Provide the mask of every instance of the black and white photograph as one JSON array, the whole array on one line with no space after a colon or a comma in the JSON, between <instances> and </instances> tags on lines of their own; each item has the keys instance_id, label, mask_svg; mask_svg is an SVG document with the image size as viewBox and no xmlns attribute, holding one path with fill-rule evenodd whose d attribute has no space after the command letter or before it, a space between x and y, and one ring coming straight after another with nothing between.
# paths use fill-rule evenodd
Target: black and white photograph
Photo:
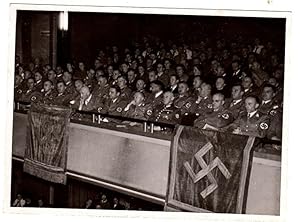
<instances>
[{"instance_id":1,"label":"black and white photograph","mask_svg":"<svg viewBox=\"0 0 300 222\"><path fill-rule=\"evenodd\" d=\"M113 8L97 6L90 8L83 6L10 4L10 32L9 59L10 93L7 99L11 105L9 113L11 128L11 146L4 148L9 150L7 176L7 206L10 211L23 212L34 210L37 214L46 209L50 211L63 210L99 215L103 213L112 215L138 213L156 214L169 213L174 217L183 213L197 217L203 215L209 219L209 215L248 216L262 221L266 215L278 222L286 213L286 166L287 140L288 86L290 79L289 56L287 52L290 18L288 12L245 13L232 11L219 13L197 9L176 10L176 8L151 10L137 7L119 7Z\"/></svg>"}]
</instances>

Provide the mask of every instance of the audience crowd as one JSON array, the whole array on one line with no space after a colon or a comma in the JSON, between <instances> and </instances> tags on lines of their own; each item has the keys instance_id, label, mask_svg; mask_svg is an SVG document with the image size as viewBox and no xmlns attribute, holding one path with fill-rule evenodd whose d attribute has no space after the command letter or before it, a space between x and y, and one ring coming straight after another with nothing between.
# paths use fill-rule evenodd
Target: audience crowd
<instances>
[{"instance_id":1,"label":"audience crowd","mask_svg":"<svg viewBox=\"0 0 300 222\"><path fill-rule=\"evenodd\" d=\"M159 38L152 36L145 36L141 41L130 44L128 48L122 49L115 45L109 46L98 51L95 60L90 64L85 61L74 61L54 67L50 64L43 64L38 57L28 64L21 64L18 56L16 56L16 63L14 95L15 101L21 101L27 103L37 102L52 105L68 106L75 110L90 111L100 114L108 114L112 116L120 116L163 123L179 124L193 126L203 129L208 129L267 138L275 140L281 140L282 117L283 105L284 49L278 49L272 41L260 41L264 38L248 39L243 35L227 40L221 38L214 41L205 39L195 43L188 43L183 40L163 42ZM113 118L105 120L113 121Z\"/></svg>"}]
</instances>

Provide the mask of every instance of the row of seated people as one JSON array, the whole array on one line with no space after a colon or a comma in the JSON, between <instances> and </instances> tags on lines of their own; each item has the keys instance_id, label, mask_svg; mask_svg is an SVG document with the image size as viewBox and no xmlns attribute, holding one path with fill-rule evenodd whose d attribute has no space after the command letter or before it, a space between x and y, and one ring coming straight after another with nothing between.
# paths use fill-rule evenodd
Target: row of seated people
<instances>
[{"instance_id":1,"label":"row of seated people","mask_svg":"<svg viewBox=\"0 0 300 222\"><path fill-rule=\"evenodd\" d=\"M140 78L136 83L136 91L127 86L127 80L126 76L119 75L115 81L110 82L108 77L102 74L97 76L98 84L93 88L89 86L81 80L76 80L74 88L72 81L72 75L68 72L64 72L61 82L58 79L56 88L51 80L42 81L42 76L39 72L35 72L35 79L31 78L27 78L27 91L21 91L21 83L17 84L15 95L17 100L69 106L77 110L90 111L94 111L103 114L109 114L115 116L122 116L145 120L175 124L192 125L201 128L209 128L228 131L236 133L270 138L280 140L281 136L282 108L282 102L280 103L281 94L279 94L270 78L268 83L264 84L255 90L252 88L251 77L247 76L243 77L243 82L232 84L230 97L227 99L222 91L212 92L212 86L208 83L202 81L201 76L194 76L193 83L193 88L190 90L187 82L183 81L178 82L177 75L170 75L170 82L175 81L177 91L172 90L172 86L164 91L164 84L158 80L154 80L150 82L150 92L147 91L145 82ZM43 83L43 88L38 88L38 81ZM250 116L245 119L247 112ZM251 87L244 88L247 84Z\"/></svg>"}]
</instances>

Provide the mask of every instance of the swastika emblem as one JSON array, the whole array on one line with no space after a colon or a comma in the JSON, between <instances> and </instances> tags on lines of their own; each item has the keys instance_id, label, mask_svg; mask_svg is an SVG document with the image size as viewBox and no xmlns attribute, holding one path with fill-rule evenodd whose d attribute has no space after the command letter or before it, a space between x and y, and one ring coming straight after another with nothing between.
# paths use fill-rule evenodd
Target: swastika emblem
<instances>
[{"instance_id":1,"label":"swastika emblem","mask_svg":"<svg viewBox=\"0 0 300 222\"><path fill-rule=\"evenodd\" d=\"M210 185L200 193L201 195L204 199L218 188L218 184L211 172L215 167L218 167L221 172L226 179L228 179L232 176L228 170L221 160L217 157L210 163L207 166L207 164L203 158L203 157L209 150L213 148L213 145L209 142L203 146L194 156L198 163L202 169L197 173L195 173L189 163L190 162L186 162L185 161L184 166L194 183L196 183L202 179L203 177L207 176L208 179L210 183Z\"/></svg>"}]
</instances>

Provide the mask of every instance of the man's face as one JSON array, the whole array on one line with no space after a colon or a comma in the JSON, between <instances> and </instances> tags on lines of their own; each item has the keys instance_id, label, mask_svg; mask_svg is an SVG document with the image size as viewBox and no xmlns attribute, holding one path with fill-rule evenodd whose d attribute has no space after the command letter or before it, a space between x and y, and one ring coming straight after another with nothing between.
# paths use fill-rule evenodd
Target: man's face
<instances>
[{"instance_id":1,"label":"man's face","mask_svg":"<svg viewBox=\"0 0 300 222\"><path fill-rule=\"evenodd\" d=\"M98 81L100 85L101 86L105 86L107 84L107 80L104 76L100 76L98 80Z\"/></svg>"},{"instance_id":2,"label":"man's face","mask_svg":"<svg viewBox=\"0 0 300 222\"><path fill-rule=\"evenodd\" d=\"M160 87L156 84L152 83L150 89L152 93L156 93L160 91Z\"/></svg>"},{"instance_id":3,"label":"man's face","mask_svg":"<svg viewBox=\"0 0 300 222\"><path fill-rule=\"evenodd\" d=\"M137 92L134 94L134 100L136 105L141 104L144 100L144 98L142 94L143 93Z\"/></svg>"},{"instance_id":4,"label":"man's face","mask_svg":"<svg viewBox=\"0 0 300 222\"><path fill-rule=\"evenodd\" d=\"M148 68L152 66L152 62L154 62L150 59L147 59L146 64L146 65Z\"/></svg>"},{"instance_id":5,"label":"man's face","mask_svg":"<svg viewBox=\"0 0 300 222\"><path fill-rule=\"evenodd\" d=\"M173 93L169 92L165 92L163 96L163 103L164 105L168 105L171 104L174 99L174 97Z\"/></svg>"},{"instance_id":6,"label":"man's face","mask_svg":"<svg viewBox=\"0 0 300 222\"><path fill-rule=\"evenodd\" d=\"M137 81L136 86L137 90L141 90L144 89L145 85L145 82L144 81L140 79L140 80Z\"/></svg>"},{"instance_id":7,"label":"man's face","mask_svg":"<svg viewBox=\"0 0 300 222\"><path fill-rule=\"evenodd\" d=\"M84 71L85 68L84 63L80 62L78 67L80 67L78 68L82 71Z\"/></svg>"},{"instance_id":8,"label":"man's face","mask_svg":"<svg viewBox=\"0 0 300 222\"><path fill-rule=\"evenodd\" d=\"M163 65L162 64L158 64L157 67L157 72L160 73L164 71L163 69Z\"/></svg>"},{"instance_id":9,"label":"man's face","mask_svg":"<svg viewBox=\"0 0 300 222\"><path fill-rule=\"evenodd\" d=\"M258 108L259 104L257 104L256 100L254 98L250 97L248 97L247 99L246 97L245 103L245 107L248 113L250 113L254 111Z\"/></svg>"},{"instance_id":10,"label":"man's face","mask_svg":"<svg viewBox=\"0 0 300 222\"><path fill-rule=\"evenodd\" d=\"M246 89L250 88L252 85L252 79L249 77L244 77L242 83L243 87Z\"/></svg>"},{"instance_id":11,"label":"man's face","mask_svg":"<svg viewBox=\"0 0 300 222\"><path fill-rule=\"evenodd\" d=\"M139 74L144 73L144 68L141 66L138 67L138 72Z\"/></svg>"},{"instance_id":12,"label":"man's face","mask_svg":"<svg viewBox=\"0 0 300 222\"><path fill-rule=\"evenodd\" d=\"M28 79L27 84L27 85L29 89L33 89L34 85L34 80L32 79Z\"/></svg>"},{"instance_id":13,"label":"man's face","mask_svg":"<svg viewBox=\"0 0 300 222\"><path fill-rule=\"evenodd\" d=\"M262 94L262 97L264 101L271 100L274 96L274 92L272 88L270 87L264 87Z\"/></svg>"},{"instance_id":14,"label":"man's face","mask_svg":"<svg viewBox=\"0 0 300 222\"><path fill-rule=\"evenodd\" d=\"M118 97L119 94L115 88L110 88L109 93L110 99L114 99Z\"/></svg>"},{"instance_id":15,"label":"man's face","mask_svg":"<svg viewBox=\"0 0 300 222\"><path fill-rule=\"evenodd\" d=\"M176 72L178 76L182 76L183 74L183 68L181 66L177 66L176 68Z\"/></svg>"},{"instance_id":16,"label":"man's face","mask_svg":"<svg viewBox=\"0 0 300 222\"><path fill-rule=\"evenodd\" d=\"M120 75L120 74L119 70L114 70L113 73L113 79L116 80L117 80L117 79Z\"/></svg>"},{"instance_id":17,"label":"man's face","mask_svg":"<svg viewBox=\"0 0 300 222\"><path fill-rule=\"evenodd\" d=\"M35 80L36 82L42 79L42 75L38 72L36 72L35 75Z\"/></svg>"},{"instance_id":18,"label":"man's face","mask_svg":"<svg viewBox=\"0 0 300 222\"><path fill-rule=\"evenodd\" d=\"M25 71L25 75L24 78L27 79L31 77L31 72L29 71Z\"/></svg>"},{"instance_id":19,"label":"man's face","mask_svg":"<svg viewBox=\"0 0 300 222\"><path fill-rule=\"evenodd\" d=\"M223 106L224 102L223 98L221 97L223 96L218 95L214 95L212 99L212 105L214 110L218 110L219 109Z\"/></svg>"},{"instance_id":20,"label":"man's face","mask_svg":"<svg viewBox=\"0 0 300 222\"><path fill-rule=\"evenodd\" d=\"M67 82L71 81L71 76L68 72L64 72L63 76L63 80L65 83L69 83Z\"/></svg>"},{"instance_id":21,"label":"man's face","mask_svg":"<svg viewBox=\"0 0 300 222\"><path fill-rule=\"evenodd\" d=\"M152 72L149 72L148 76L149 78L150 83L151 82L157 79L157 76L155 72L151 71Z\"/></svg>"},{"instance_id":22,"label":"man's face","mask_svg":"<svg viewBox=\"0 0 300 222\"><path fill-rule=\"evenodd\" d=\"M201 75L201 71L195 66L193 68L193 72L194 76Z\"/></svg>"},{"instance_id":23,"label":"man's face","mask_svg":"<svg viewBox=\"0 0 300 222\"><path fill-rule=\"evenodd\" d=\"M211 90L210 90L208 85L204 84L201 84L201 89L200 93L201 97L206 97L210 95Z\"/></svg>"},{"instance_id":24,"label":"man's face","mask_svg":"<svg viewBox=\"0 0 300 222\"><path fill-rule=\"evenodd\" d=\"M181 95L185 94L188 90L188 88L187 84L181 83L178 85L178 93Z\"/></svg>"},{"instance_id":25,"label":"man's face","mask_svg":"<svg viewBox=\"0 0 300 222\"><path fill-rule=\"evenodd\" d=\"M83 86L83 82L79 80L76 80L75 83L75 87L76 91L80 92L80 91Z\"/></svg>"},{"instance_id":26,"label":"man's face","mask_svg":"<svg viewBox=\"0 0 300 222\"><path fill-rule=\"evenodd\" d=\"M82 87L80 91L80 97L84 100L85 100L90 96L90 92L88 87Z\"/></svg>"},{"instance_id":27,"label":"man's face","mask_svg":"<svg viewBox=\"0 0 300 222\"><path fill-rule=\"evenodd\" d=\"M16 75L15 78L15 85L19 85L22 81L22 77L20 75Z\"/></svg>"},{"instance_id":28,"label":"man's face","mask_svg":"<svg viewBox=\"0 0 300 222\"><path fill-rule=\"evenodd\" d=\"M55 79L56 75L54 71L52 70L51 69L48 73L48 79L51 80Z\"/></svg>"},{"instance_id":29,"label":"man's face","mask_svg":"<svg viewBox=\"0 0 300 222\"><path fill-rule=\"evenodd\" d=\"M127 73L128 69L128 65L124 63L121 65L121 69L123 73Z\"/></svg>"},{"instance_id":30,"label":"man's face","mask_svg":"<svg viewBox=\"0 0 300 222\"><path fill-rule=\"evenodd\" d=\"M126 80L122 77L121 77L117 79L117 84L121 89L125 87L126 85Z\"/></svg>"},{"instance_id":31,"label":"man's face","mask_svg":"<svg viewBox=\"0 0 300 222\"><path fill-rule=\"evenodd\" d=\"M242 91L240 86L233 86L232 89L232 97L234 100L238 100L242 98L243 94L243 91Z\"/></svg>"},{"instance_id":32,"label":"man's face","mask_svg":"<svg viewBox=\"0 0 300 222\"><path fill-rule=\"evenodd\" d=\"M225 86L225 82L223 78L218 78L216 81L216 87L219 91L220 90Z\"/></svg>"},{"instance_id":33,"label":"man's face","mask_svg":"<svg viewBox=\"0 0 300 222\"><path fill-rule=\"evenodd\" d=\"M45 81L47 82L44 82L44 91L47 92L51 90L52 89L52 85L49 81Z\"/></svg>"},{"instance_id":34,"label":"man's face","mask_svg":"<svg viewBox=\"0 0 300 222\"><path fill-rule=\"evenodd\" d=\"M96 59L94 63L95 69L98 69L101 65L100 61L97 59Z\"/></svg>"},{"instance_id":35,"label":"man's face","mask_svg":"<svg viewBox=\"0 0 300 222\"><path fill-rule=\"evenodd\" d=\"M62 68L59 66L57 66L56 69L56 73L58 74L62 73Z\"/></svg>"},{"instance_id":36,"label":"man's face","mask_svg":"<svg viewBox=\"0 0 300 222\"><path fill-rule=\"evenodd\" d=\"M164 65L166 69L170 69L171 64L170 61L166 60L164 64Z\"/></svg>"},{"instance_id":37,"label":"man's face","mask_svg":"<svg viewBox=\"0 0 300 222\"><path fill-rule=\"evenodd\" d=\"M224 68L219 66L217 68L217 76L222 76L225 72Z\"/></svg>"},{"instance_id":38,"label":"man's face","mask_svg":"<svg viewBox=\"0 0 300 222\"><path fill-rule=\"evenodd\" d=\"M58 83L57 85L57 89L59 93L63 93L65 90L65 85L62 83Z\"/></svg>"},{"instance_id":39,"label":"man's face","mask_svg":"<svg viewBox=\"0 0 300 222\"><path fill-rule=\"evenodd\" d=\"M200 87L202 83L202 80L201 79L197 77L198 78L194 78L193 83L193 87L196 89Z\"/></svg>"},{"instance_id":40,"label":"man's face","mask_svg":"<svg viewBox=\"0 0 300 222\"><path fill-rule=\"evenodd\" d=\"M134 71L129 71L127 74L128 80L130 81L134 81L135 77L135 75Z\"/></svg>"},{"instance_id":41,"label":"man's face","mask_svg":"<svg viewBox=\"0 0 300 222\"><path fill-rule=\"evenodd\" d=\"M170 79L170 85L172 86L176 85L178 81L176 77L175 76L171 76Z\"/></svg>"},{"instance_id":42,"label":"man's face","mask_svg":"<svg viewBox=\"0 0 300 222\"><path fill-rule=\"evenodd\" d=\"M275 88L277 85L277 80L274 78L270 78L268 81L268 83L274 86Z\"/></svg>"},{"instance_id":43,"label":"man's face","mask_svg":"<svg viewBox=\"0 0 300 222\"><path fill-rule=\"evenodd\" d=\"M232 70L234 71L238 71L239 69L239 64L237 62L233 62L232 65Z\"/></svg>"},{"instance_id":44,"label":"man's face","mask_svg":"<svg viewBox=\"0 0 300 222\"><path fill-rule=\"evenodd\" d=\"M109 76L112 76L113 72L113 67L112 66L108 66L107 69L107 73L108 71Z\"/></svg>"},{"instance_id":45,"label":"man's face","mask_svg":"<svg viewBox=\"0 0 300 222\"><path fill-rule=\"evenodd\" d=\"M99 77L99 76L104 75L104 72L101 70L97 70L95 75L97 80Z\"/></svg>"}]
</instances>

